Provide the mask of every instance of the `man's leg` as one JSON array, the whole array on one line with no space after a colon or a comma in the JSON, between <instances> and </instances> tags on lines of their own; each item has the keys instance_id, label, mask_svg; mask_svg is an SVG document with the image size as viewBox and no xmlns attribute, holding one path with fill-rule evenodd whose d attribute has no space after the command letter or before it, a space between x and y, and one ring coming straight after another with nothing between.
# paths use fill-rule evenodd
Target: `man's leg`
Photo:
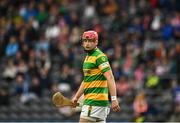
<instances>
[{"instance_id":1,"label":"man's leg","mask_svg":"<svg viewBox=\"0 0 180 123\"><path fill-rule=\"evenodd\" d=\"M86 119L80 118L80 119L79 123L92 122L94 122Z\"/></svg>"},{"instance_id":2,"label":"man's leg","mask_svg":"<svg viewBox=\"0 0 180 123\"><path fill-rule=\"evenodd\" d=\"M79 122L81 123L86 122L90 123L91 122L103 123L107 123L106 122L105 120L98 119L100 118L87 117L81 117Z\"/></svg>"}]
</instances>

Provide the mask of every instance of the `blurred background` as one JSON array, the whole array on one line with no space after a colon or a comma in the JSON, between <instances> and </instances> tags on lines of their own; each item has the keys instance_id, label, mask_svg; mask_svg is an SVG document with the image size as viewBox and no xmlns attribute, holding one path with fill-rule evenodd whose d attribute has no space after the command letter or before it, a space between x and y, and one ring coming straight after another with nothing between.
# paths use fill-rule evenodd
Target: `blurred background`
<instances>
[{"instance_id":1,"label":"blurred background","mask_svg":"<svg viewBox=\"0 0 180 123\"><path fill-rule=\"evenodd\" d=\"M69 98L76 92L83 78L82 69L82 65L85 55L80 43L81 35L85 30L92 29L98 32L99 36L99 48L107 54L116 80L118 96L122 110L118 113L111 112L107 121L122 122L158 122L180 122L180 10L180 0L0 0L0 100L0 122L9 121L44 121L48 122L52 121L63 122L78 122L80 108L72 109L68 107L60 109L55 108L51 102L51 97L54 92L60 91Z\"/></svg>"}]
</instances>

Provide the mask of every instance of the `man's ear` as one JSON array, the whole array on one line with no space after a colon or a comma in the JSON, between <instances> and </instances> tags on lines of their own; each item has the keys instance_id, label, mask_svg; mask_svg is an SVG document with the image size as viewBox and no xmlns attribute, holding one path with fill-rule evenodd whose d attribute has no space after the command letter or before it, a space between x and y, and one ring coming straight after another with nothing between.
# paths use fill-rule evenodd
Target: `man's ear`
<instances>
[{"instance_id":1,"label":"man's ear","mask_svg":"<svg viewBox=\"0 0 180 123\"><path fill-rule=\"evenodd\" d=\"M96 47L98 44L98 40L95 41Z\"/></svg>"},{"instance_id":2,"label":"man's ear","mask_svg":"<svg viewBox=\"0 0 180 123\"><path fill-rule=\"evenodd\" d=\"M80 38L79 43L82 47L83 45L83 40L81 39Z\"/></svg>"},{"instance_id":3,"label":"man's ear","mask_svg":"<svg viewBox=\"0 0 180 123\"><path fill-rule=\"evenodd\" d=\"M84 46L84 44L85 43L81 42L81 46Z\"/></svg>"}]
</instances>

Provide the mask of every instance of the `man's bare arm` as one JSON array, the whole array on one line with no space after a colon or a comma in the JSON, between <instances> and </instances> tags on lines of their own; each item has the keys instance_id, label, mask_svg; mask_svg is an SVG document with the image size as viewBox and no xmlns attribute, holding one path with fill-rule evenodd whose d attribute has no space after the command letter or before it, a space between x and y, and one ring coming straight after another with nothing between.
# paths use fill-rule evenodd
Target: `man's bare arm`
<instances>
[{"instance_id":1,"label":"man's bare arm","mask_svg":"<svg viewBox=\"0 0 180 123\"><path fill-rule=\"evenodd\" d=\"M106 78L108 83L108 87L110 92L112 103L112 107L113 111L117 112L121 110L120 109L119 103L116 97L117 97L116 86L115 82L114 77L111 70L110 70L106 72L105 71L104 75Z\"/></svg>"},{"instance_id":2,"label":"man's bare arm","mask_svg":"<svg viewBox=\"0 0 180 123\"><path fill-rule=\"evenodd\" d=\"M82 96L84 89L84 83L83 80L78 90L75 95L72 99L73 106L75 107L77 104L78 99Z\"/></svg>"},{"instance_id":3,"label":"man's bare arm","mask_svg":"<svg viewBox=\"0 0 180 123\"><path fill-rule=\"evenodd\" d=\"M84 83L83 80L78 90L75 95L75 97L79 99L83 93L84 89Z\"/></svg>"},{"instance_id":4,"label":"man's bare arm","mask_svg":"<svg viewBox=\"0 0 180 123\"><path fill-rule=\"evenodd\" d=\"M108 86L111 96L117 96L116 87L114 77L111 70L110 70L104 73L105 78L106 77L108 84Z\"/></svg>"}]
</instances>

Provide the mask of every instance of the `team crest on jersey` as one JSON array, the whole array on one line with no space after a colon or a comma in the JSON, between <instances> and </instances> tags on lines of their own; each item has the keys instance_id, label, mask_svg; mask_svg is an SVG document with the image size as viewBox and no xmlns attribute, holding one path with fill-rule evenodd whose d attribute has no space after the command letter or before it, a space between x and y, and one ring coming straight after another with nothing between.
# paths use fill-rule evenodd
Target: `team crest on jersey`
<instances>
[{"instance_id":1,"label":"team crest on jersey","mask_svg":"<svg viewBox=\"0 0 180 123\"><path fill-rule=\"evenodd\" d=\"M102 61L106 61L106 60L103 56L101 59Z\"/></svg>"}]
</instances>

